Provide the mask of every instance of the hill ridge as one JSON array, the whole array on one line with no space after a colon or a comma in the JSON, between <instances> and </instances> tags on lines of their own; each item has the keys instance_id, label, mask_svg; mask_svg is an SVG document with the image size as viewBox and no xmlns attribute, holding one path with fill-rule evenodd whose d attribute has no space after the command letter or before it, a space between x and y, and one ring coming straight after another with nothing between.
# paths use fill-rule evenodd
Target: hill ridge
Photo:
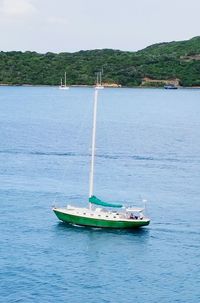
<instances>
[{"instance_id":1,"label":"hill ridge","mask_svg":"<svg viewBox=\"0 0 200 303\"><path fill-rule=\"evenodd\" d=\"M23 52L19 51L0 52L0 84L19 85L27 84L28 85L58 85L62 76L66 70L67 74L67 83L70 85L93 85L96 78L95 73L103 69L103 83L113 84L131 87L144 85L144 79L146 78L159 81L148 81L147 86L160 86L165 81L178 79L181 86L200 86L200 36L196 36L188 40L157 43L135 52L110 49L82 50L73 53L63 52L58 54L50 52L43 54L38 53L34 51L27 51Z\"/></svg>"}]
</instances>

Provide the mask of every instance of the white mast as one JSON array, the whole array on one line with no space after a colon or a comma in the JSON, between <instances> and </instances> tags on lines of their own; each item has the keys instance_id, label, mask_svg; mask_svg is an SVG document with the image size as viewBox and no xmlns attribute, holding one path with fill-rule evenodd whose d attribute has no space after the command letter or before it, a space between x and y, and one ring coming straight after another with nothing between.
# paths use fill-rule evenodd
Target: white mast
<instances>
[{"instance_id":1,"label":"white mast","mask_svg":"<svg viewBox=\"0 0 200 303\"><path fill-rule=\"evenodd\" d=\"M93 116L93 122L92 139L92 148L91 161L90 176L89 193L89 199L93 194L94 176L94 168L95 152L96 134L96 126L97 110L98 92L99 91L95 89L94 103ZM91 203L89 203L90 207L91 209Z\"/></svg>"},{"instance_id":2,"label":"white mast","mask_svg":"<svg viewBox=\"0 0 200 303\"><path fill-rule=\"evenodd\" d=\"M65 88L66 86L66 71L65 73Z\"/></svg>"},{"instance_id":3,"label":"white mast","mask_svg":"<svg viewBox=\"0 0 200 303\"><path fill-rule=\"evenodd\" d=\"M100 80L99 83L101 87L102 84L102 74L100 70L99 75Z\"/></svg>"},{"instance_id":4,"label":"white mast","mask_svg":"<svg viewBox=\"0 0 200 303\"><path fill-rule=\"evenodd\" d=\"M100 85L99 84L99 73L97 71L97 81L96 86Z\"/></svg>"}]
</instances>

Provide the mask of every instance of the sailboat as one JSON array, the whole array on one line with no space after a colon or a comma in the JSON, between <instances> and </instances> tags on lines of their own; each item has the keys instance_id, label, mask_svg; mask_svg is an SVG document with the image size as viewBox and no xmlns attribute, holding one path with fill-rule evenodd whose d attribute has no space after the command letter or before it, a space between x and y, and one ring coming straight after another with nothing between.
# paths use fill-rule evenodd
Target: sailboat
<instances>
[{"instance_id":1,"label":"sailboat","mask_svg":"<svg viewBox=\"0 0 200 303\"><path fill-rule=\"evenodd\" d=\"M61 221L75 225L87 226L88 227L106 228L129 229L138 228L150 224L150 219L143 214L144 208L139 208L130 206L126 206L121 203L112 203L103 201L94 195L94 174L95 154L96 132L97 109L98 101L98 89L95 89L94 101L93 118L92 142L91 163L90 171L89 194L89 199L87 207L80 207L69 205L65 207L53 207L53 210L56 215Z\"/></svg>"},{"instance_id":2,"label":"sailboat","mask_svg":"<svg viewBox=\"0 0 200 303\"><path fill-rule=\"evenodd\" d=\"M102 72L101 71L97 73L97 80L95 88L98 89L104 89L104 86L102 84Z\"/></svg>"},{"instance_id":3,"label":"sailboat","mask_svg":"<svg viewBox=\"0 0 200 303\"><path fill-rule=\"evenodd\" d=\"M65 71L64 78L64 84L63 86L62 79L61 77L61 83L59 87L59 89L61 89L65 90L69 89L69 86L66 85L66 73Z\"/></svg>"}]
</instances>

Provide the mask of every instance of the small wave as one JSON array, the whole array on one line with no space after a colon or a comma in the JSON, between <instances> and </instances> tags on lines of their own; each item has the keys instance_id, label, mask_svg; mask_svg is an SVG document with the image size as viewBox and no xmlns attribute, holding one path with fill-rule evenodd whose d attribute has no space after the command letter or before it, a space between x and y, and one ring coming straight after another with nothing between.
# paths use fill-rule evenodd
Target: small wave
<instances>
[{"instance_id":1,"label":"small wave","mask_svg":"<svg viewBox=\"0 0 200 303\"><path fill-rule=\"evenodd\" d=\"M69 223L71 225L75 227L82 228L83 228L85 227L77 224Z\"/></svg>"},{"instance_id":2,"label":"small wave","mask_svg":"<svg viewBox=\"0 0 200 303\"><path fill-rule=\"evenodd\" d=\"M87 154L84 154L72 152L51 152L35 151L31 151L15 150L0 150L0 154L14 154L31 155L48 156L68 156L72 157L77 156L87 156Z\"/></svg>"},{"instance_id":3,"label":"small wave","mask_svg":"<svg viewBox=\"0 0 200 303\"><path fill-rule=\"evenodd\" d=\"M111 159L116 160L114 159L119 159L122 157L115 155L111 155L101 154L103 155L99 154L101 155L96 155L97 158Z\"/></svg>"},{"instance_id":4,"label":"small wave","mask_svg":"<svg viewBox=\"0 0 200 303\"><path fill-rule=\"evenodd\" d=\"M159 161L174 162L182 162L182 160L177 158L168 158L158 157L146 156L142 156L135 155L131 156L127 156L130 158L135 160L144 161Z\"/></svg>"},{"instance_id":5,"label":"small wave","mask_svg":"<svg viewBox=\"0 0 200 303\"><path fill-rule=\"evenodd\" d=\"M29 152L29 154L34 155L50 156L78 156L76 155L80 156L80 154L77 154L73 152L62 152L64 153L60 152L47 152L33 151L34 152Z\"/></svg>"},{"instance_id":6,"label":"small wave","mask_svg":"<svg viewBox=\"0 0 200 303\"><path fill-rule=\"evenodd\" d=\"M182 162L187 163L195 160L187 157L183 158L157 157L149 156L137 155L117 154L96 154L96 158L99 158L113 160L117 160L122 159L120 160L130 159L138 161L146 161L167 162L174 162L174 163L178 162ZM52 151L36 151L32 150L32 151L16 149L12 150L10 149L6 149L4 150L0 150L0 154L26 155L45 156L69 157L89 157L91 153L82 153L70 151L66 152Z\"/></svg>"}]
</instances>

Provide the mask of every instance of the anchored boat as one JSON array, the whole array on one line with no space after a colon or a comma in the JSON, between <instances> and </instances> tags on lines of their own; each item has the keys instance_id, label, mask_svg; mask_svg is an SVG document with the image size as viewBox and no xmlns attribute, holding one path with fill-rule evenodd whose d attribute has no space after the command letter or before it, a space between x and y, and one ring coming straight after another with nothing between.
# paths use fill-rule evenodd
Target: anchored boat
<instances>
[{"instance_id":1,"label":"anchored boat","mask_svg":"<svg viewBox=\"0 0 200 303\"><path fill-rule=\"evenodd\" d=\"M104 86L102 84L102 71L98 72L97 73L97 80L96 84L95 89L104 89Z\"/></svg>"},{"instance_id":2,"label":"anchored boat","mask_svg":"<svg viewBox=\"0 0 200 303\"><path fill-rule=\"evenodd\" d=\"M91 163L90 176L89 197L88 206L84 208L82 207L77 207L70 205L65 206L67 207L54 207L53 210L57 217L62 221L67 223L79 225L83 226L105 228L114 228L127 229L138 228L149 224L151 220L143 214L145 208L138 208L134 207L126 206L120 203L111 203L103 201L95 196L93 192L94 184L94 170L95 154L96 132L97 105L98 103L98 89L95 89L94 105L93 120L92 143Z\"/></svg>"},{"instance_id":3,"label":"anchored boat","mask_svg":"<svg viewBox=\"0 0 200 303\"><path fill-rule=\"evenodd\" d=\"M65 71L64 78L64 84L63 86L62 79L61 77L61 83L59 87L59 89L66 90L70 89L68 88L70 87L66 85L66 73Z\"/></svg>"}]
</instances>

